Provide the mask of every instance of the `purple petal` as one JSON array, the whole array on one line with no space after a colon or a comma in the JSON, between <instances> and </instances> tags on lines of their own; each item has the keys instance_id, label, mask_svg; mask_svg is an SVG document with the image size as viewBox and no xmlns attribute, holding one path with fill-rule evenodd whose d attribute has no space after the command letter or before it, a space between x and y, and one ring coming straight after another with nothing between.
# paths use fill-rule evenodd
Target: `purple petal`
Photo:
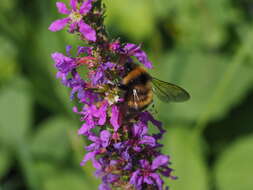
<instances>
[{"instance_id":1,"label":"purple petal","mask_svg":"<svg viewBox=\"0 0 253 190\"><path fill-rule=\"evenodd\" d=\"M124 151L121 155L124 160L128 161L130 158L130 156L128 152L126 151Z\"/></svg>"},{"instance_id":2,"label":"purple petal","mask_svg":"<svg viewBox=\"0 0 253 190\"><path fill-rule=\"evenodd\" d=\"M119 41L114 41L116 42L112 42L110 45L110 48L114 51L118 51L120 49L120 45Z\"/></svg>"},{"instance_id":3,"label":"purple petal","mask_svg":"<svg viewBox=\"0 0 253 190\"><path fill-rule=\"evenodd\" d=\"M70 12L66 6L65 3L61 2L56 2L56 5L59 13L66 14L70 14Z\"/></svg>"},{"instance_id":4,"label":"purple petal","mask_svg":"<svg viewBox=\"0 0 253 190\"><path fill-rule=\"evenodd\" d=\"M129 56L133 56L135 53L135 52L140 50L140 46L136 45L137 44L127 43L124 47L124 49Z\"/></svg>"},{"instance_id":5,"label":"purple petal","mask_svg":"<svg viewBox=\"0 0 253 190\"><path fill-rule=\"evenodd\" d=\"M96 136L91 134L92 135L89 135L88 139L93 142L99 142L100 138Z\"/></svg>"},{"instance_id":6,"label":"purple petal","mask_svg":"<svg viewBox=\"0 0 253 190\"><path fill-rule=\"evenodd\" d=\"M139 177L140 171L141 170L136 170L138 171L133 172L131 177L130 180L130 184L134 184L133 185L137 186L137 182Z\"/></svg>"},{"instance_id":7,"label":"purple petal","mask_svg":"<svg viewBox=\"0 0 253 190\"><path fill-rule=\"evenodd\" d=\"M51 55L51 56L55 63L56 68L61 72L66 73L67 73L73 70L76 66L75 62L74 64L74 59L70 58L66 56L61 53L56 52Z\"/></svg>"},{"instance_id":8,"label":"purple petal","mask_svg":"<svg viewBox=\"0 0 253 190\"><path fill-rule=\"evenodd\" d=\"M144 136L140 142L140 144L144 144L149 145L152 147L154 147L156 144L156 139L151 136Z\"/></svg>"},{"instance_id":9,"label":"purple petal","mask_svg":"<svg viewBox=\"0 0 253 190\"><path fill-rule=\"evenodd\" d=\"M120 143L117 143L113 145L115 149L119 150L125 147L125 144L122 142L118 142Z\"/></svg>"},{"instance_id":10,"label":"purple petal","mask_svg":"<svg viewBox=\"0 0 253 190\"><path fill-rule=\"evenodd\" d=\"M51 31L55 32L60 30L62 29L67 25L70 20L70 18L62 18L64 19L59 19L55 21L50 25L48 29Z\"/></svg>"},{"instance_id":11,"label":"purple petal","mask_svg":"<svg viewBox=\"0 0 253 190\"><path fill-rule=\"evenodd\" d=\"M142 121L148 123L146 122L151 121L153 125L158 126L156 127L161 128L162 127L162 123L159 121L154 119L154 117L147 111L143 112L141 114L141 119Z\"/></svg>"},{"instance_id":12,"label":"purple petal","mask_svg":"<svg viewBox=\"0 0 253 190\"><path fill-rule=\"evenodd\" d=\"M111 187L110 189L109 185L103 183L103 185L102 183L99 187L99 190L111 190Z\"/></svg>"},{"instance_id":13,"label":"purple petal","mask_svg":"<svg viewBox=\"0 0 253 190\"><path fill-rule=\"evenodd\" d=\"M135 146L133 147L134 151L139 152L143 149L142 148L138 146Z\"/></svg>"},{"instance_id":14,"label":"purple petal","mask_svg":"<svg viewBox=\"0 0 253 190\"><path fill-rule=\"evenodd\" d=\"M70 5L75 12L77 8L77 1L79 0L70 0Z\"/></svg>"},{"instance_id":15,"label":"purple petal","mask_svg":"<svg viewBox=\"0 0 253 190\"><path fill-rule=\"evenodd\" d=\"M135 123L132 129L133 129L133 134L134 136L140 138L138 137L142 137L142 136L147 134L147 127L146 123L140 122L136 123Z\"/></svg>"},{"instance_id":16,"label":"purple petal","mask_svg":"<svg viewBox=\"0 0 253 190\"><path fill-rule=\"evenodd\" d=\"M107 62L105 63L103 68L105 69L103 70L111 69L116 66L115 65L115 64L111 62Z\"/></svg>"},{"instance_id":17,"label":"purple petal","mask_svg":"<svg viewBox=\"0 0 253 190\"><path fill-rule=\"evenodd\" d=\"M85 15L86 14L91 10L92 6L92 1L94 0L86 0L88 1L84 1L81 6L80 9L80 14L84 14Z\"/></svg>"},{"instance_id":18,"label":"purple petal","mask_svg":"<svg viewBox=\"0 0 253 190\"><path fill-rule=\"evenodd\" d=\"M104 72L100 69L98 68L95 74L95 75L92 76L91 80L93 85L95 86L99 84L100 84L100 80L103 78L104 74Z\"/></svg>"},{"instance_id":19,"label":"purple petal","mask_svg":"<svg viewBox=\"0 0 253 190\"><path fill-rule=\"evenodd\" d=\"M141 50L137 52L133 55L140 61L138 62L140 62L146 67L150 69L153 68L152 63L153 62L149 61L147 56L145 52Z\"/></svg>"},{"instance_id":20,"label":"purple petal","mask_svg":"<svg viewBox=\"0 0 253 190\"><path fill-rule=\"evenodd\" d=\"M87 151L91 151L98 150L99 149L99 145L95 144L97 143L94 143L90 144L90 145L85 147L85 148Z\"/></svg>"},{"instance_id":21,"label":"purple petal","mask_svg":"<svg viewBox=\"0 0 253 190\"><path fill-rule=\"evenodd\" d=\"M99 169L103 168L102 167L100 163L95 159L95 156L93 160L92 158L92 163L94 168Z\"/></svg>"},{"instance_id":22,"label":"purple petal","mask_svg":"<svg viewBox=\"0 0 253 190\"><path fill-rule=\"evenodd\" d=\"M163 181L159 175L155 173L153 173L149 175L155 180L155 181L157 185L159 190L162 190L163 182Z\"/></svg>"},{"instance_id":23,"label":"purple petal","mask_svg":"<svg viewBox=\"0 0 253 190\"><path fill-rule=\"evenodd\" d=\"M96 33L94 29L92 28L87 24L82 21L80 21L78 25L79 25L79 29L80 31L83 35L88 41L92 41L95 42L96 40Z\"/></svg>"},{"instance_id":24,"label":"purple petal","mask_svg":"<svg viewBox=\"0 0 253 190\"><path fill-rule=\"evenodd\" d=\"M118 119L119 121L119 110L117 106L115 105L113 105L112 108L112 113L111 117L110 122L114 128L115 133L119 128L120 127L119 123Z\"/></svg>"},{"instance_id":25,"label":"purple petal","mask_svg":"<svg viewBox=\"0 0 253 190\"><path fill-rule=\"evenodd\" d=\"M138 180L137 181L137 188L140 187L142 187L143 182L144 178L143 176L139 176Z\"/></svg>"},{"instance_id":26,"label":"purple petal","mask_svg":"<svg viewBox=\"0 0 253 190\"><path fill-rule=\"evenodd\" d=\"M149 161L145 160L141 160L139 161L142 168L146 169L150 169L150 166Z\"/></svg>"},{"instance_id":27,"label":"purple petal","mask_svg":"<svg viewBox=\"0 0 253 190\"><path fill-rule=\"evenodd\" d=\"M80 46L76 49L78 49L77 56L78 56L83 53L85 53L89 55L91 55L92 49L92 47L86 47Z\"/></svg>"},{"instance_id":28,"label":"purple petal","mask_svg":"<svg viewBox=\"0 0 253 190\"><path fill-rule=\"evenodd\" d=\"M151 169L154 170L163 165L167 165L169 160L168 156L162 155L161 155L157 157L153 160L152 164Z\"/></svg>"},{"instance_id":29,"label":"purple petal","mask_svg":"<svg viewBox=\"0 0 253 190\"><path fill-rule=\"evenodd\" d=\"M134 44L128 43L124 48L124 49L130 57L131 56L135 56L139 61L140 62L146 67L150 69L153 67L151 62L149 61L147 56L145 52L142 50L141 50L140 46Z\"/></svg>"},{"instance_id":30,"label":"purple petal","mask_svg":"<svg viewBox=\"0 0 253 190\"><path fill-rule=\"evenodd\" d=\"M103 181L107 183L111 183L110 184L118 180L119 178L119 176L115 174L109 174L103 177Z\"/></svg>"},{"instance_id":31,"label":"purple petal","mask_svg":"<svg viewBox=\"0 0 253 190\"><path fill-rule=\"evenodd\" d=\"M102 106L98 109L97 113L95 113L95 116L99 118L98 124L100 125L104 125L106 121L107 113L108 102L106 101L105 101Z\"/></svg>"},{"instance_id":32,"label":"purple petal","mask_svg":"<svg viewBox=\"0 0 253 190\"><path fill-rule=\"evenodd\" d=\"M88 120L87 122L86 120L86 124L85 122L79 130L78 129L78 134L81 135L87 135L92 128L94 128L95 125L93 120Z\"/></svg>"},{"instance_id":33,"label":"purple petal","mask_svg":"<svg viewBox=\"0 0 253 190\"><path fill-rule=\"evenodd\" d=\"M110 140L111 134L109 131L105 130L103 130L100 134L100 140L102 141L102 145L105 149L108 145Z\"/></svg>"},{"instance_id":34,"label":"purple petal","mask_svg":"<svg viewBox=\"0 0 253 190\"><path fill-rule=\"evenodd\" d=\"M144 179L144 183L150 184L148 185L154 184L153 180L148 176L145 176Z\"/></svg>"},{"instance_id":35,"label":"purple petal","mask_svg":"<svg viewBox=\"0 0 253 190\"><path fill-rule=\"evenodd\" d=\"M94 159L96 155L96 151L92 151L94 152L90 152L85 155L84 158L80 164L81 166L85 165L88 160Z\"/></svg>"},{"instance_id":36,"label":"purple petal","mask_svg":"<svg viewBox=\"0 0 253 190\"><path fill-rule=\"evenodd\" d=\"M71 57L71 53L70 52L72 48L72 46L71 45L67 45L66 48L66 52L67 56Z\"/></svg>"},{"instance_id":37,"label":"purple petal","mask_svg":"<svg viewBox=\"0 0 253 190\"><path fill-rule=\"evenodd\" d=\"M78 28L78 26L77 22L73 22L69 25L69 29L68 32L73 33L74 33L74 30L75 32Z\"/></svg>"}]
</instances>

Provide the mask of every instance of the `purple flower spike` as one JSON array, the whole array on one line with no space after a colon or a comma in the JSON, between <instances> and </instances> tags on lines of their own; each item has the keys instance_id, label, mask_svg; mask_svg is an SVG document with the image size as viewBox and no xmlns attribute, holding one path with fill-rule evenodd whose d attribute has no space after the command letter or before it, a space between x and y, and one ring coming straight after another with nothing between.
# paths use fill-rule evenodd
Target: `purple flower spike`
<instances>
[{"instance_id":1,"label":"purple flower spike","mask_svg":"<svg viewBox=\"0 0 253 190\"><path fill-rule=\"evenodd\" d=\"M168 188L164 183L164 178L176 179L172 174L173 170L169 167L170 163L170 157L161 153L161 148L163 145L159 142L165 132L161 122L155 119L149 111L145 110L136 110L130 108L126 99L126 93L133 87L121 87L122 79L129 73L129 69L125 65L126 63L135 65L133 57L134 57L147 68L152 68L152 64L149 60L146 53L142 50L140 46L132 43L122 43L119 39L111 39L107 36L105 28L103 24L105 9L100 1L96 3L96 0L70 0L69 5L70 9L63 2L57 2L56 5L59 13L66 15L66 17L55 21L50 25L49 30L54 31L58 31L68 26L68 33L77 34L80 40L84 41L88 45L76 47L66 46L66 55L57 52L52 54L52 59L54 60L57 71L56 77L61 79L62 83L70 89L70 100L75 100L78 106L73 107L73 112L80 116L81 126L78 131L78 135L87 139L87 143L84 148L86 152L80 164L82 167L90 160L95 168L95 176L101 179L101 184L98 188L102 190L124 189L128 190L132 189L139 190L149 189L156 190L163 190ZM153 134L149 131L151 127L159 129L158 133Z\"/></svg>"}]
</instances>

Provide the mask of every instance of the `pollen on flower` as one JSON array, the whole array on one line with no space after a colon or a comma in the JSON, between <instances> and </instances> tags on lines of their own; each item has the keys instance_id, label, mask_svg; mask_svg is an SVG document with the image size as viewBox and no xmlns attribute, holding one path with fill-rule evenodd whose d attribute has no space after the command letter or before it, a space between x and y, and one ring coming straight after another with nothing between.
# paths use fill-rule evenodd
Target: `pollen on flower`
<instances>
[{"instance_id":1,"label":"pollen on flower","mask_svg":"<svg viewBox=\"0 0 253 190\"><path fill-rule=\"evenodd\" d=\"M115 89L109 90L105 93L105 98L108 102L111 106L112 105L119 102L120 100L119 89L117 88L113 88Z\"/></svg>"},{"instance_id":2,"label":"pollen on flower","mask_svg":"<svg viewBox=\"0 0 253 190\"><path fill-rule=\"evenodd\" d=\"M78 12L74 11L72 11L70 15L69 14L69 18L74 22L78 22L81 21L83 16Z\"/></svg>"}]
</instances>

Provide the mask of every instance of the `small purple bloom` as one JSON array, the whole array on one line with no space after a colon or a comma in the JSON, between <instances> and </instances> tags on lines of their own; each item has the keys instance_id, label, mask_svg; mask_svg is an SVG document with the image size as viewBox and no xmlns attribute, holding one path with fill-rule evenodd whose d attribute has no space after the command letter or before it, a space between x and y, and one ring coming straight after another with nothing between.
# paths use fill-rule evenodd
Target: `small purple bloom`
<instances>
[{"instance_id":1,"label":"small purple bloom","mask_svg":"<svg viewBox=\"0 0 253 190\"><path fill-rule=\"evenodd\" d=\"M130 140L129 142L135 151L140 152L142 150L141 146L144 145L150 145L148 146L152 147L156 146L156 139L154 137L147 135L147 126L140 122L135 124L134 123L133 130L133 136Z\"/></svg>"},{"instance_id":2,"label":"small purple bloom","mask_svg":"<svg viewBox=\"0 0 253 190\"><path fill-rule=\"evenodd\" d=\"M85 23L81 20L78 22L79 29L80 31L87 40L95 42L96 40L96 33L94 29L87 24Z\"/></svg>"},{"instance_id":3,"label":"small purple bloom","mask_svg":"<svg viewBox=\"0 0 253 190\"><path fill-rule=\"evenodd\" d=\"M99 169L101 168L101 164L95 159L97 154L103 153L103 150L100 149L106 148L109 144L111 135L109 131L105 130L104 130L100 132L100 137L98 137L92 134L90 134L89 138L93 143L86 147L86 150L91 152L86 154L86 155L81 163L81 165L85 165L85 164L88 160L92 160L93 164L95 168Z\"/></svg>"},{"instance_id":4,"label":"small purple bloom","mask_svg":"<svg viewBox=\"0 0 253 190\"><path fill-rule=\"evenodd\" d=\"M107 114L108 102L106 101L104 102L103 102L102 106L99 108L96 114L96 116L99 120L98 121L98 125L104 125L106 121Z\"/></svg>"},{"instance_id":5,"label":"small purple bloom","mask_svg":"<svg viewBox=\"0 0 253 190\"><path fill-rule=\"evenodd\" d=\"M167 167L168 161L168 157L164 156L165 155L160 155L153 160L152 164L148 163L150 162L146 160L140 160L140 163L141 169L139 169L132 174L130 181L131 184L135 185L136 188L141 190L143 186L143 184L155 185L159 190L162 190L163 183L164 183L160 175L156 173L156 170L160 167L164 166Z\"/></svg>"},{"instance_id":6,"label":"small purple bloom","mask_svg":"<svg viewBox=\"0 0 253 190\"><path fill-rule=\"evenodd\" d=\"M79 56L79 55L84 53L90 56L92 52L92 47L87 47L79 46L77 49L77 56Z\"/></svg>"},{"instance_id":7,"label":"small purple bloom","mask_svg":"<svg viewBox=\"0 0 253 190\"><path fill-rule=\"evenodd\" d=\"M109 62L105 62L107 63L101 63L94 73L90 76L92 84L95 86L104 84L109 83L110 83L110 80L107 78L106 73L107 70L111 70L115 65L116 64Z\"/></svg>"},{"instance_id":8,"label":"small purple bloom","mask_svg":"<svg viewBox=\"0 0 253 190\"><path fill-rule=\"evenodd\" d=\"M68 57L72 57L71 56L70 50L71 52L72 46L71 45L67 45L66 48L66 53Z\"/></svg>"},{"instance_id":9,"label":"small purple bloom","mask_svg":"<svg viewBox=\"0 0 253 190\"><path fill-rule=\"evenodd\" d=\"M92 135L91 135L87 138L93 142L94 143L86 147L86 150L90 151L99 150L101 148L106 148L109 144L111 135L109 131L105 130L104 130L100 132L100 137L99 137Z\"/></svg>"},{"instance_id":10,"label":"small purple bloom","mask_svg":"<svg viewBox=\"0 0 253 190\"><path fill-rule=\"evenodd\" d=\"M146 67L150 69L153 67L152 64L153 63L149 61L147 56L145 52L142 50L141 50L140 46L133 44L129 43L125 45L124 49L127 55L130 56L134 56Z\"/></svg>"},{"instance_id":11,"label":"small purple bloom","mask_svg":"<svg viewBox=\"0 0 253 190\"><path fill-rule=\"evenodd\" d=\"M107 184L102 183L99 187L99 190L111 190L110 186Z\"/></svg>"},{"instance_id":12,"label":"small purple bloom","mask_svg":"<svg viewBox=\"0 0 253 190\"><path fill-rule=\"evenodd\" d=\"M87 135L91 132L89 131L94 128L96 124L95 118L97 114L97 109L95 105L90 105L92 106L85 106L81 112L75 112L80 114L82 115L81 120L85 121L85 122L79 130L78 133L80 135ZM76 111L76 110L77 109L73 110Z\"/></svg>"},{"instance_id":13,"label":"small purple bloom","mask_svg":"<svg viewBox=\"0 0 253 190\"><path fill-rule=\"evenodd\" d=\"M115 133L119 128L120 127L119 120L119 110L117 106L115 105L113 105L112 108L112 113L111 117L110 122L114 128Z\"/></svg>"},{"instance_id":14,"label":"small purple bloom","mask_svg":"<svg viewBox=\"0 0 253 190\"><path fill-rule=\"evenodd\" d=\"M56 4L59 13L69 15L68 17L54 21L49 27L49 31L50 30L54 32L58 31L62 29L68 24L70 24L70 32L72 32L78 28L79 28L79 30L88 41L96 42L96 34L95 30L83 21L83 17L91 10L92 6L92 0L88 0L83 2L83 3L78 10L77 7L78 1L76 0L71 0L70 5L72 9L71 10L67 9L66 5L62 2L57 2Z\"/></svg>"},{"instance_id":15,"label":"small purple bloom","mask_svg":"<svg viewBox=\"0 0 253 190\"><path fill-rule=\"evenodd\" d=\"M69 14L72 12L69 10L68 9L65 4L66 3L60 2L56 2L56 6L57 8L59 13L64 14Z\"/></svg>"},{"instance_id":16,"label":"small purple bloom","mask_svg":"<svg viewBox=\"0 0 253 190\"><path fill-rule=\"evenodd\" d=\"M72 20L69 18L62 18L64 19L59 19L55 21L49 26L49 30L53 31L54 32L61 30Z\"/></svg>"}]
</instances>

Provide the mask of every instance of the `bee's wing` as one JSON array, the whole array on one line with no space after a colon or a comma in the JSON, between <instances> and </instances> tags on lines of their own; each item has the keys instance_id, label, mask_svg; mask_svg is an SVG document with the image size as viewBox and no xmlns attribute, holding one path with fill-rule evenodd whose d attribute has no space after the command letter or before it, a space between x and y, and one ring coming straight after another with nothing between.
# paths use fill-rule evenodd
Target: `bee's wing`
<instances>
[{"instance_id":1,"label":"bee's wing","mask_svg":"<svg viewBox=\"0 0 253 190\"><path fill-rule=\"evenodd\" d=\"M190 97L189 93L187 91L180 87L176 85L166 82L160 80L152 77L153 89L154 93L156 94L159 99L165 102L180 102L188 100Z\"/></svg>"}]
</instances>

